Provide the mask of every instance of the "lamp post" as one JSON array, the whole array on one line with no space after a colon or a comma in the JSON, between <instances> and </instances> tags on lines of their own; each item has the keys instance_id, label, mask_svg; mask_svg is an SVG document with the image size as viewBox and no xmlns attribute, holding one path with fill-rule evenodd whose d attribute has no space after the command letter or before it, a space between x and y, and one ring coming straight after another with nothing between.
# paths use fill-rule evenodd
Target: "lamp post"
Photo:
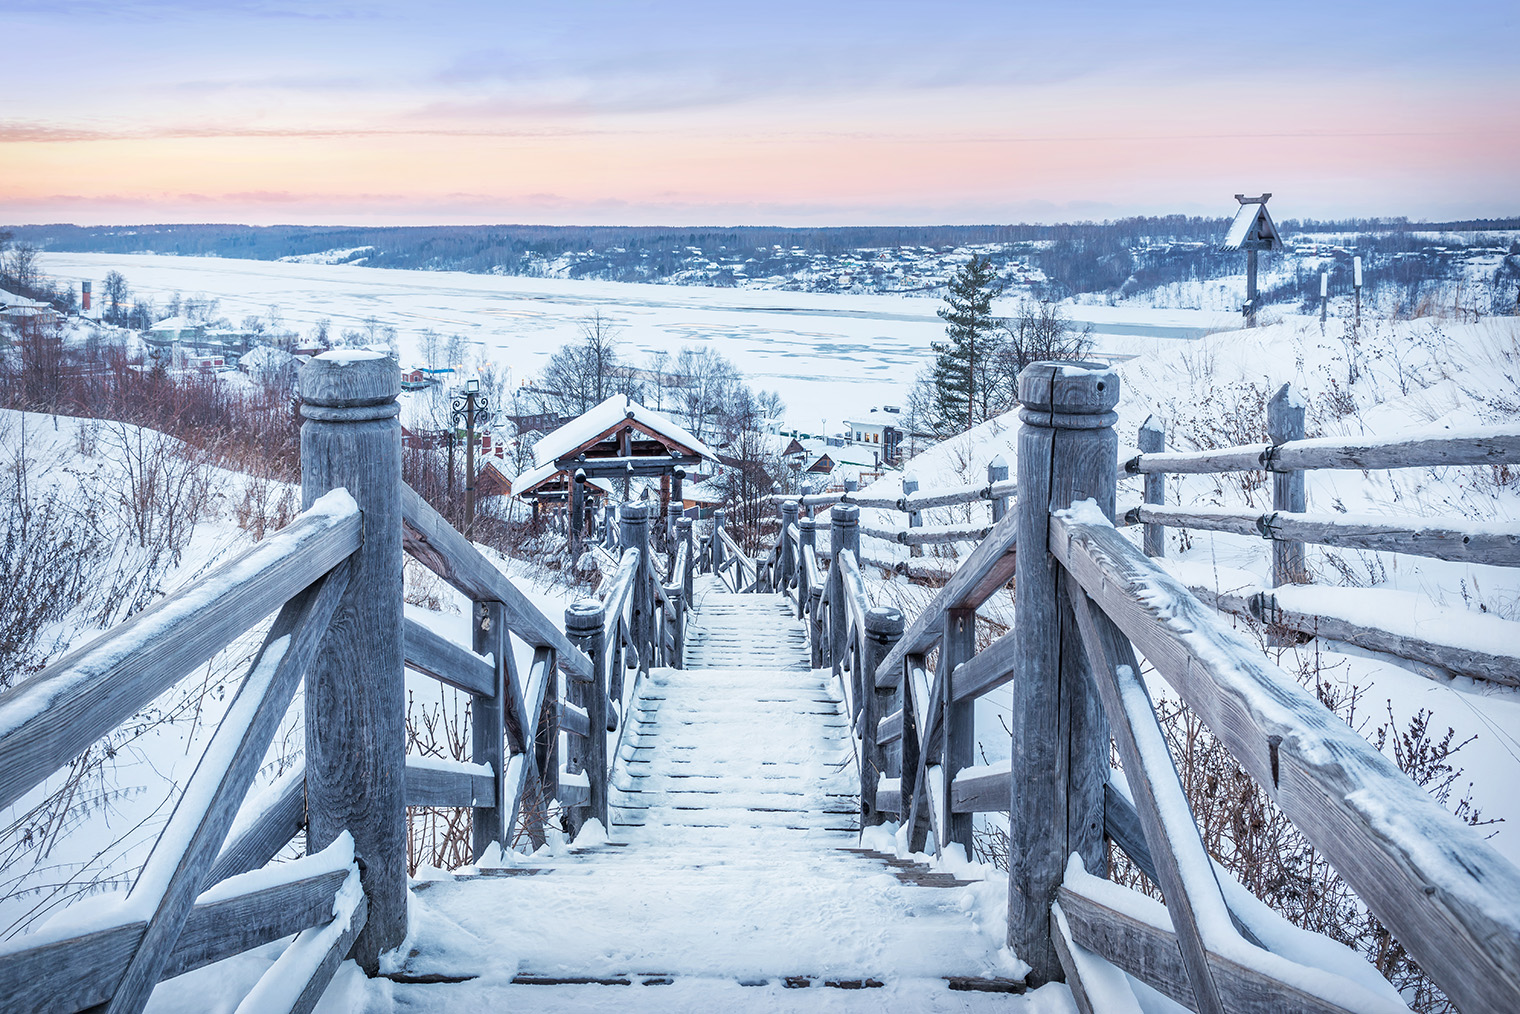
<instances>
[{"instance_id":1,"label":"lamp post","mask_svg":"<svg viewBox=\"0 0 1520 1014\"><path fill-rule=\"evenodd\" d=\"M491 413L488 399L479 393L479 381L475 377L466 381L463 392L455 395L451 402L451 414L455 431L462 420L466 429L466 499L465 532L471 533L475 516L475 432L477 424L485 425L489 422Z\"/></svg>"}]
</instances>

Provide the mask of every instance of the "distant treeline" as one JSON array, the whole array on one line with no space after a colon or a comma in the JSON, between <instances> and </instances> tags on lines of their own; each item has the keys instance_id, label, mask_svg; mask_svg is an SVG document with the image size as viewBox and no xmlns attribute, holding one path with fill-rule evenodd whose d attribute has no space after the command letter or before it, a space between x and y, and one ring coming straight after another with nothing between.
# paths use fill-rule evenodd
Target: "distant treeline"
<instances>
[{"instance_id":1,"label":"distant treeline","mask_svg":"<svg viewBox=\"0 0 1520 1014\"><path fill-rule=\"evenodd\" d=\"M922 278L900 287L860 270L855 250L900 251L926 265L946 251L982 248L998 266L1032 265L1044 273L1038 294L1055 298L1082 292L1134 295L1175 280L1205 279L1240 273L1240 256L1217 250L1230 219L1171 215L1106 221L1047 224L839 227L831 228L734 227L426 226L376 227L251 226L219 224L115 226L40 225L7 227L17 244L45 252L150 253L266 260L347 251L332 259L379 267L592 278L613 281L678 281L688 284L731 285L768 278L790 287L829 290L841 276L879 291L922 291L943 284L938 278ZM1449 276L1448 253L1432 247L1428 233L1482 233L1520 229L1520 217L1423 223L1399 217L1334 220L1283 220L1282 233L1321 235L1364 256L1367 268L1417 276L1409 285ZM1413 255L1420 260L1394 265L1393 260ZM1477 245L1494 241L1479 235Z\"/></svg>"}]
</instances>

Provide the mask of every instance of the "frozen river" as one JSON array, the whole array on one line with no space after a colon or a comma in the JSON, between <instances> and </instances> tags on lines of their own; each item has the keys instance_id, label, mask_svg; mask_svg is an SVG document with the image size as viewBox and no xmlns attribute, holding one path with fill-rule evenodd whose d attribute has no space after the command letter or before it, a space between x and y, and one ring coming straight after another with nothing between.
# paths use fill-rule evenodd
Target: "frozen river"
<instances>
[{"instance_id":1,"label":"frozen river","mask_svg":"<svg viewBox=\"0 0 1520 1014\"><path fill-rule=\"evenodd\" d=\"M108 270L120 270L136 294L152 296L160 307L174 292L220 299L219 313L235 321L277 307L286 324L306 331L327 318L335 335L374 319L399 331L404 364L414 362L423 330L462 337L480 360L508 367L513 385L536 373L556 348L579 337L578 322L596 309L619 325L622 356L638 365L655 350L675 354L684 345L707 345L720 351L746 373L753 388L777 390L788 405L788 422L807 429L839 430L844 419L879 404L902 404L917 373L932 361L931 343L944 337L943 323L935 315L937 300L876 295L841 295L603 282L194 257L44 253L42 268L60 283L92 279L97 295ZM1236 324L1238 317L1214 312L1071 306L1073 319L1092 322L1102 351L1125 356Z\"/></svg>"}]
</instances>

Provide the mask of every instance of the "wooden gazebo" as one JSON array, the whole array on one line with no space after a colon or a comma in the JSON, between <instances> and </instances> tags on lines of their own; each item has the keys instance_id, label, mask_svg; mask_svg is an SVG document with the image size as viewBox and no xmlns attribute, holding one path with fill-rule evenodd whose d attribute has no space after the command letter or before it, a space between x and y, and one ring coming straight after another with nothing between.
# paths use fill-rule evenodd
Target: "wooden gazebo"
<instances>
[{"instance_id":1,"label":"wooden gazebo","mask_svg":"<svg viewBox=\"0 0 1520 1014\"><path fill-rule=\"evenodd\" d=\"M632 477L661 477L661 505L681 501L680 482L705 461L716 461L716 454L702 441L670 419L622 395L615 395L545 436L534 447L536 467L519 478L515 495L538 503L544 501L568 502L571 521L569 537L573 555L588 530L587 498L619 490L626 499Z\"/></svg>"}]
</instances>

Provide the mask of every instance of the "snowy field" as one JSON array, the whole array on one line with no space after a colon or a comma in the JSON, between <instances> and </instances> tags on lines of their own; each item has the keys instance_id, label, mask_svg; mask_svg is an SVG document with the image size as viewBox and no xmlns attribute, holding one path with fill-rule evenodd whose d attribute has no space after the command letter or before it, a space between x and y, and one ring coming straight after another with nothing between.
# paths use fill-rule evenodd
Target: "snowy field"
<instances>
[{"instance_id":1,"label":"snowy field","mask_svg":"<svg viewBox=\"0 0 1520 1014\"><path fill-rule=\"evenodd\" d=\"M235 322L277 306L286 325L307 332L327 318L334 336L373 320L398 330L405 366L417 362L422 331L463 337L479 362L508 366L514 387L538 371L556 348L579 338L578 321L598 310L621 326L622 355L638 365L652 353L705 344L723 353L745 373L753 389L777 390L788 405L788 425L834 433L848 417L882 404L903 404L916 374L932 362L931 342L944 339L944 326L934 312L940 301L875 295L837 295L534 278L212 258L49 253L43 257L45 269L59 283L92 280L98 294L107 271L121 271L137 296L151 296L160 307L175 293L219 299L219 313ZM1239 323L1238 314L1208 311L1072 306L1074 320L1093 323L1101 351L1123 357L1145 353ZM997 311L1011 312L1012 300Z\"/></svg>"}]
</instances>

